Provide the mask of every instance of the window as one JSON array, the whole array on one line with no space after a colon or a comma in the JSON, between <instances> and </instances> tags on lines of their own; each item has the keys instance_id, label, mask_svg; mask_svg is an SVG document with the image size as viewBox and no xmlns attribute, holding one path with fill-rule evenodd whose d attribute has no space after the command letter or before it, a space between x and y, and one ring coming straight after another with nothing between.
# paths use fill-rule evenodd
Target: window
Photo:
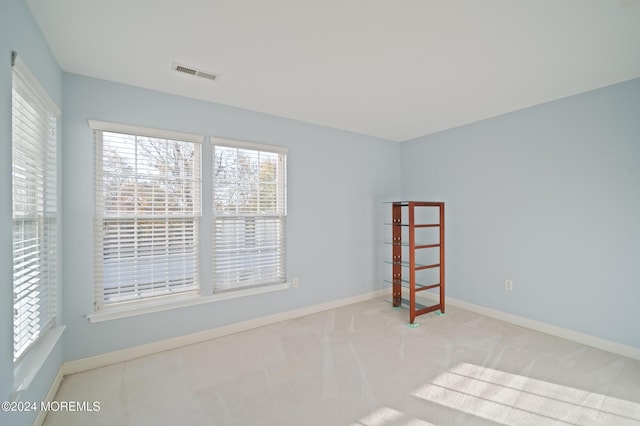
<instances>
[{"instance_id":1,"label":"window","mask_svg":"<svg viewBox=\"0 0 640 426\"><path fill-rule=\"evenodd\" d=\"M282 283L286 282L286 266L285 239L287 208L286 179L286 148L220 139L214 139L213 172L214 228L214 291L222 291L254 286Z\"/></svg>"},{"instance_id":2,"label":"window","mask_svg":"<svg viewBox=\"0 0 640 426\"><path fill-rule=\"evenodd\" d=\"M21 358L48 330L56 325L57 239L57 180L56 176L57 118L60 112L21 60L14 54L12 78L12 161L13 259L13 321L14 339L13 356L15 361Z\"/></svg>"},{"instance_id":3,"label":"window","mask_svg":"<svg viewBox=\"0 0 640 426\"><path fill-rule=\"evenodd\" d=\"M102 122L90 121L90 127L94 129L96 150L95 233L96 308L121 303L199 292L199 231L201 207L201 136L154 130Z\"/></svg>"},{"instance_id":4,"label":"window","mask_svg":"<svg viewBox=\"0 0 640 426\"><path fill-rule=\"evenodd\" d=\"M90 321L99 321L174 307L225 299L255 292L279 290L286 286L286 267L285 238L287 209L286 176L287 149L280 147L212 138L212 150L204 150L207 156L203 161L202 136L90 120L89 124L94 131L96 151L95 178L95 315L90 315ZM204 217L212 220L212 227L207 226L201 231L202 210L202 167L209 167L205 174L213 189L205 198L208 207ZM201 251L213 257L213 278L201 283L200 270ZM200 232L210 244L200 245ZM216 294L214 298L194 298L194 296ZM225 292L239 289L247 291Z\"/></svg>"}]
</instances>

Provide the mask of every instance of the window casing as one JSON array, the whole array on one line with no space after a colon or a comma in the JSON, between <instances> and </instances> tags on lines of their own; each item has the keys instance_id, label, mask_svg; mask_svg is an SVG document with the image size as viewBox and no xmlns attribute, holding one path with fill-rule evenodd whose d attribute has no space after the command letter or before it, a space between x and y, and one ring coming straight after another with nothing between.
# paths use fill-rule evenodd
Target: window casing
<instances>
[{"instance_id":1,"label":"window casing","mask_svg":"<svg viewBox=\"0 0 640 426\"><path fill-rule=\"evenodd\" d=\"M201 299L203 303L256 292L273 291L286 288L287 148L216 138L212 138L212 150L206 150L207 158L203 161L202 136L90 120L89 125L94 131L96 151L95 164L95 313L88 316L92 322L198 303L195 297L214 294L213 298ZM205 201L211 208L204 217L212 220L212 226L201 231L201 166L210 167L205 176L211 176L212 197ZM200 270L201 249L213 258L213 277L201 283ZM201 247L199 235L209 229L213 232L202 236L212 243Z\"/></svg>"},{"instance_id":2,"label":"window casing","mask_svg":"<svg viewBox=\"0 0 640 426\"><path fill-rule=\"evenodd\" d=\"M213 228L214 292L274 284L286 283L286 271L287 163L287 149L282 147L213 138L213 194L214 224Z\"/></svg>"},{"instance_id":3,"label":"window casing","mask_svg":"<svg viewBox=\"0 0 640 426\"><path fill-rule=\"evenodd\" d=\"M57 122L60 112L24 64L14 55L12 79L12 198L13 222L13 357L16 362L51 328L56 326L57 303L57 238L58 228L57 205Z\"/></svg>"},{"instance_id":4,"label":"window casing","mask_svg":"<svg viewBox=\"0 0 640 426\"><path fill-rule=\"evenodd\" d=\"M97 309L111 305L200 292L199 265L199 244L201 205L201 136L161 131L94 121L89 122L94 131L96 151L95 224L95 304Z\"/></svg>"}]
</instances>

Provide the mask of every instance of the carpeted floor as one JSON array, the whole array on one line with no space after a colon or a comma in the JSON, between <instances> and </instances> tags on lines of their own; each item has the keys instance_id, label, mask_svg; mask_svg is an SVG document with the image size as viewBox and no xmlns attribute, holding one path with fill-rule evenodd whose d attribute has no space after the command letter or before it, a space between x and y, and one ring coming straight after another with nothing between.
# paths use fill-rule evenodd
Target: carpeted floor
<instances>
[{"instance_id":1,"label":"carpeted floor","mask_svg":"<svg viewBox=\"0 0 640 426\"><path fill-rule=\"evenodd\" d=\"M449 306L446 315L429 314L418 318L419 327L407 328L408 311L393 308L381 298L344 307L65 377L56 396L57 401L99 401L99 411L71 412L50 412L45 421L46 426L99 425L279 425L365 425L369 426L414 425L640 425L640 362Z\"/></svg>"}]
</instances>

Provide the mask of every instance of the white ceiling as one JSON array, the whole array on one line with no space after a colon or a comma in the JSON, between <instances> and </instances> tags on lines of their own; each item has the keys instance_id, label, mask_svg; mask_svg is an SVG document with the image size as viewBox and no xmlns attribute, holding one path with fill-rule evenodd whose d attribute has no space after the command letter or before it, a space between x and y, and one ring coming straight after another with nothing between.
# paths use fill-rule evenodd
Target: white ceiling
<instances>
[{"instance_id":1,"label":"white ceiling","mask_svg":"<svg viewBox=\"0 0 640 426\"><path fill-rule=\"evenodd\" d=\"M239 107L397 141L406 140L640 76L640 0L179 0L26 0L61 67L65 71ZM175 62L220 74L216 83L171 71L171 63Z\"/></svg>"}]
</instances>

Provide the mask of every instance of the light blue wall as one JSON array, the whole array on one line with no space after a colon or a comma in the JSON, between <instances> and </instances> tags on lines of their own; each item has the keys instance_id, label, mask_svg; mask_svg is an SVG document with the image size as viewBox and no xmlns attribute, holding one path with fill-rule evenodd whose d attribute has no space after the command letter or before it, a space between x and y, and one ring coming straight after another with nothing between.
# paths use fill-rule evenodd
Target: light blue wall
<instances>
[{"instance_id":1,"label":"light blue wall","mask_svg":"<svg viewBox=\"0 0 640 426\"><path fill-rule=\"evenodd\" d=\"M60 106L62 105L62 74L28 8L24 0L3 0L0 4L0 400L5 401L11 398L10 394L13 386L13 348L12 303L13 298L12 285L12 216L11 173L11 88L12 84L11 61L11 52L16 50L52 99ZM21 400L38 401L44 398L63 360L62 345L60 341L24 396ZM30 412L13 415L0 411L0 424L9 425L32 424L36 413Z\"/></svg>"},{"instance_id":2,"label":"light blue wall","mask_svg":"<svg viewBox=\"0 0 640 426\"><path fill-rule=\"evenodd\" d=\"M640 79L630 81L402 143L402 185L404 198L442 200L447 203L447 295L457 299L570 329L635 347L640 347L640 198ZM503 288L504 279L513 279L513 292L506 292Z\"/></svg>"},{"instance_id":3,"label":"light blue wall","mask_svg":"<svg viewBox=\"0 0 640 426\"><path fill-rule=\"evenodd\" d=\"M385 222L388 211L380 202L402 197L447 201L448 294L455 298L640 348L640 316L636 307L640 292L640 79L538 106L401 144L247 111L60 72L24 0L4 0L0 6L0 70L0 345L0 399L9 400L12 386L11 195L11 50L18 52L63 112L63 203L63 319L68 329L23 399L37 401L44 398L63 359L73 360L345 297L383 288ZM91 325L84 316L92 311L93 289L92 227L93 205L93 141L86 119L112 121L289 146L289 276L300 276L300 288ZM0 424L31 424L35 412L11 418L0 411ZM514 279L514 292L503 291L503 279ZM209 276L211 267L203 260L202 270Z\"/></svg>"},{"instance_id":4,"label":"light blue wall","mask_svg":"<svg viewBox=\"0 0 640 426\"><path fill-rule=\"evenodd\" d=\"M64 115L65 147L64 207L65 249L65 318L67 325L65 344L65 360L73 360L289 310L365 293L383 288L382 243L384 237L382 201L397 197L400 192L400 145L392 142L248 111L66 73L64 79L65 106ZM288 264L289 278L295 275L301 279L299 288L141 316L93 324L84 317L93 310L93 137L87 122L88 118L280 145L288 147ZM202 265L204 280L211 276L210 260L203 258ZM206 226L208 212L204 212L203 221ZM210 193L205 190L203 196L210 199Z\"/></svg>"}]
</instances>

